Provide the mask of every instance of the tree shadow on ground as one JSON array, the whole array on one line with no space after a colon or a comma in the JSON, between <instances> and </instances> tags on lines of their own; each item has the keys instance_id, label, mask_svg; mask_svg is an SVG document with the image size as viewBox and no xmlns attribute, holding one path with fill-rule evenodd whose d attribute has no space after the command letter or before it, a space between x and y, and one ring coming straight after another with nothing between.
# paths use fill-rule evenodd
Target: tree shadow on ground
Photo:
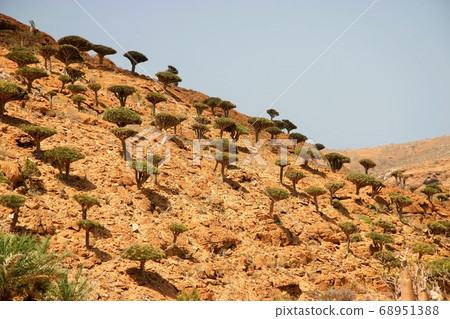
<instances>
[{"instance_id":1,"label":"tree shadow on ground","mask_svg":"<svg viewBox=\"0 0 450 319\"><path fill-rule=\"evenodd\" d=\"M173 257L175 256L180 258L183 259L189 260L195 263L199 262L188 249L184 247L180 247L176 245L173 248L167 249L167 245L161 247L164 251L167 257Z\"/></svg>"},{"instance_id":2,"label":"tree shadow on ground","mask_svg":"<svg viewBox=\"0 0 450 319\"><path fill-rule=\"evenodd\" d=\"M157 207L161 208L162 211L165 211L171 207L171 205L170 201L166 197L148 189L143 189L142 192L146 197L150 200L151 204L150 210L152 211Z\"/></svg>"},{"instance_id":3,"label":"tree shadow on ground","mask_svg":"<svg viewBox=\"0 0 450 319\"><path fill-rule=\"evenodd\" d=\"M82 178L78 176L74 176L70 175L68 178L64 178L61 176L59 176L59 181L65 185L72 188L76 189L78 191L89 191L93 190L97 188L95 184L84 178Z\"/></svg>"},{"instance_id":4,"label":"tree shadow on ground","mask_svg":"<svg viewBox=\"0 0 450 319\"><path fill-rule=\"evenodd\" d=\"M311 173L312 174L317 175L323 178L326 178L326 174L318 170L308 166L302 166L303 169Z\"/></svg>"},{"instance_id":5,"label":"tree shadow on ground","mask_svg":"<svg viewBox=\"0 0 450 319\"><path fill-rule=\"evenodd\" d=\"M107 252L100 249L96 247L90 247L87 249L95 253L96 257L100 259L102 262L106 262L112 260L112 256L108 253Z\"/></svg>"},{"instance_id":6,"label":"tree shadow on ground","mask_svg":"<svg viewBox=\"0 0 450 319\"><path fill-rule=\"evenodd\" d=\"M150 289L154 290L163 295L171 298L176 299L177 295L178 295L179 291L176 287L167 280L157 273L150 271L146 271L144 277L138 268L131 268L126 271L129 276L140 286L144 286Z\"/></svg>"},{"instance_id":7,"label":"tree shadow on ground","mask_svg":"<svg viewBox=\"0 0 450 319\"><path fill-rule=\"evenodd\" d=\"M245 193L249 193L249 191L243 186L238 182L225 177L224 180L224 182L228 184L232 189L244 192Z\"/></svg>"},{"instance_id":8,"label":"tree shadow on ground","mask_svg":"<svg viewBox=\"0 0 450 319\"><path fill-rule=\"evenodd\" d=\"M34 124L26 120L19 118L18 118L4 114L5 115L0 115L0 122L13 126L14 126L19 128L24 125L34 125Z\"/></svg>"}]
</instances>

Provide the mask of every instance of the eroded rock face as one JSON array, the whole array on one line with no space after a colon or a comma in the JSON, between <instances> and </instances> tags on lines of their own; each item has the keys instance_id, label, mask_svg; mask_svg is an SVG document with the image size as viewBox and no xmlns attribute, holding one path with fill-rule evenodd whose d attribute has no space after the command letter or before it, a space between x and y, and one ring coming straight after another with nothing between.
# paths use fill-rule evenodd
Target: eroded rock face
<instances>
[{"instance_id":1,"label":"eroded rock face","mask_svg":"<svg viewBox=\"0 0 450 319\"><path fill-rule=\"evenodd\" d=\"M6 178L10 181L13 188L17 187L19 183L23 182L23 178L21 173L20 170L20 166L18 163L7 161L3 161L5 162L0 162L0 170Z\"/></svg>"},{"instance_id":2,"label":"eroded rock face","mask_svg":"<svg viewBox=\"0 0 450 319\"><path fill-rule=\"evenodd\" d=\"M216 254L226 254L228 250L232 250L236 248L239 242L234 233L230 231L225 228L219 227L214 227L210 229L202 228L196 228L196 234L198 242L208 250L213 252Z\"/></svg>"}]
</instances>

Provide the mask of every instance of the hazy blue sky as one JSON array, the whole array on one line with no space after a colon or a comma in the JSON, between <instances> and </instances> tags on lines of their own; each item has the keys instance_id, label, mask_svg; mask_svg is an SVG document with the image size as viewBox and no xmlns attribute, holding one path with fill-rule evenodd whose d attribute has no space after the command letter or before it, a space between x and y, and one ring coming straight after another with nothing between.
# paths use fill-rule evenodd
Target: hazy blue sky
<instances>
[{"instance_id":1,"label":"hazy blue sky","mask_svg":"<svg viewBox=\"0 0 450 319\"><path fill-rule=\"evenodd\" d=\"M177 67L183 80L181 86L230 100L235 103L240 111L249 115L260 115L374 0L242 1L183 0L134 1L78 0L126 50L140 51L148 56L149 61L141 65L152 75L171 64ZM281 98L275 106L283 118L288 118L298 125L298 131L331 148L355 148L409 141L450 134L450 0L379 0L357 24ZM80 35L95 43L113 46L119 53L111 57L120 67L130 67L116 43L100 28L71 0L0 0L0 11L26 23L33 18L37 27L56 38L72 34Z\"/></svg>"}]
</instances>

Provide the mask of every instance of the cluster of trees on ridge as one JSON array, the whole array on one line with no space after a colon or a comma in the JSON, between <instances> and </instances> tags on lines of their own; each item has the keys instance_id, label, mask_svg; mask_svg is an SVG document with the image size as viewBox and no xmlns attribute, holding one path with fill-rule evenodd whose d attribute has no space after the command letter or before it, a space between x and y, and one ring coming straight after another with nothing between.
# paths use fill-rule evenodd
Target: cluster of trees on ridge
<instances>
[{"instance_id":1,"label":"cluster of trees on ridge","mask_svg":"<svg viewBox=\"0 0 450 319\"><path fill-rule=\"evenodd\" d=\"M11 101L26 101L30 98L35 80L51 75L52 57L65 64L65 74L60 76L61 88L48 91L50 106L53 97L66 88L72 93L71 98L81 111L86 98L82 93L90 89L95 93L95 105L99 106L97 94L101 87L100 83L89 83L87 88L77 82L86 74L81 70L70 65L83 62L82 52L93 50L97 53L101 66L104 56L116 53L114 49L99 45L94 45L85 39L77 36L69 36L60 39L57 46L42 46L39 51L45 62L45 69L28 67L39 62L32 49L22 47L14 48L5 57L17 63L17 76L26 82L26 89L8 81L0 81L0 117L4 114L6 104ZM250 128L231 118L231 111L237 107L232 102L215 97L209 97L203 101L192 103L197 115L191 127L197 138L202 138L213 128L217 130L220 138L213 141L212 146L217 149L214 153L216 165L221 164L221 177L225 181L225 169L238 158L230 151L241 136L250 134ZM141 115L126 107L127 98L136 92L136 88L126 85L115 85L107 88L118 100L120 107L106 109L103 115L105 120L118 126L110 131L121 141L123 159L127 158L125 140L139 132L134 127L142 123ZM36 143L35 155L45 159L60 170L60 178L70 179L70 164L86 157L78 150L62 146L42 151L41 142L58 133L54 128L29 125L22 128ZM304 162L299 169L289 169L289 161L278 160L275 164L280 168L279 179L283 185L283 176L292 181L292 194L284 188L271 187L264 190L270 201L269 214L273 215L276 202L298 195L297 183L306 176L305 171L310 171L309 163L326 147L322 144L316 144L303 155L298 147L293 153L304 157ZM279 112L270 108L267 112L270 118L250 117L247 122L253 130L257 143L263 131L275 140L285 129L289 138L295 141L296 146L302 146L308 138L301 133L291 132L298 127L288 120L275 120ZM384 231L367 233L365 237L373 241L374 252L373 256L389 269L400 267L400 260L385 246L395 241L391 232L396 227L391 222L379 219L375 225ZM145 263L150 260L158 260L166 257L165 252L175 247L178 235L188 230L183 224L173 224L168 228L173 234L173 243L165 249L144 245L136 245L125 251L125 258L139 261L141 273L145 274ZM40 285L39 276L26 289L22 287L9 287L11 282L0 282L0 298L8 299L20 295L32 299L41 299L54 293L58 286L61 274L48 275L47 287L54 287L44 291L35 291L29 288ZM162 131L174 130L177 135L177 127L188 118L184 116L156 111L158 104L169 99L163 94L152 91L145 97L151 104L152 125ZM371 187L371 196L375 197L385 187L384 183L369 174L369 170L377 166L371 159L361 159L360 163L364 169L364 173L349 173L346 179L355 186L356 195L365 187ZM322 186L311 186L304 189L314 203L316 211L320 213L319 197L329 193L329 205L348 215L348 210L340 200L334 197L337 192L345 187L343 182L331 181ZM90 249L89 234L104 228L97 222L87 218L87 210L101 203L89 194L78 194L73 199L81 205L82 217L78 223L79 229L85 230L85 247ZM155 154L149 161L132 161L130 167L134 170L137 188L141 189L150 177L154 175L154 183L158 186L159 165L165 158ZM0 204L10 209L13 213L10 231L15 232L21 209L27 199L24 195L0 195ZM351 242L361 240L358 227L349 221L338 224L346 238L347 254L351 253ZM431 184L420 190L427 198L433 210L435 210L434 195L442 202L447 201L450 195L444 193L439 185ZM396 209L399 220L403 220L403 208L413 204L411 197L398 192L389 194L392 206ZM439 236L449 236L450 225L447 221L439 220L426 225L435 242ZM175 67L169 66L167 71L156 73L157 79L165 86L182 82ZM338 153L328 153L323 156L335 174L351 159ZM435 273L434 277L448 278L449 258L430 262L430 271ZM413 251L417 253L419 262L423 255L434 255L437 247L425 241L413 244ZM27 160L22 173L30 181L40 174L36 162ZM130 51L123 55L130 60L133 74L137 64L147 61L147 56L135 51ZM86 286L85 279L78 278L76 282L69 282L66 275L64 285L74 285L79 296ZM408 175L397 171L392 173L396 180L396 185L405 188ZM25 236L26 245L18 250L33 249L45 243ZM2 240L10 242L22 236L0 234ZM11 254L12 246L5 245L8 249L0 259L2 265ZM10 183L0 172L0 183ZM211 117L205 116L204 111L210 109ZM230 139L223 138L225 133L229 133ZM48 254L43 248L43 255ZM64 298L60 296L47 298Z\"/></svg>"}]
</instances>

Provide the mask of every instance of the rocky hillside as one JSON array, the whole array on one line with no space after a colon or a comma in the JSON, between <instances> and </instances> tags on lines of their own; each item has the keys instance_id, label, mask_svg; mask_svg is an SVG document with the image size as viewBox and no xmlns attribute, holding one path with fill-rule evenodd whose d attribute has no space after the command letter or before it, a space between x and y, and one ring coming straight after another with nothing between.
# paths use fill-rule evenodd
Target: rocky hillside
<instances>
[{"instance_id":1,"label":"rocky hillside","mask_svg":"<svg viewBox=\"0 0 450 319\"><path fill-rule=\"evenodd\" d=\"M80 111L74 103L67 88L60 92L61 83L57 78L66 72L62 63L53 58L53 72L48 77L34 81L28 102L10 102L6 104L6 114L0 120L0 170L14 185L0 184L0 194L21 194L27 198L20 214L17 232L51 236L51 250L58 253L71 252L62 263L74 274L79 264L84 266L83 272L94 286L87 299L92 300L175 300L179 294L196 288L202 300L315 300L335 289L347 289L354 293L357 300L391 300L399 297L389 279L398 280L398 267L387 277L382 263L373 257L374 248L366 233L383 230L373 224L380 219L391 222L394 227L391 232L395 241L386 247L398 258L403 257L412 243L424 241L435 244L436 254L422 256L424 262L449 256L449 240L444 236L439 243L427 230L427 222L449 219L450 205L435 200L436 210L424 212L420 205L427 200L422 193L397 188L388 182L375 201L368 186L355 196L355 186L347 181L345 172L333 173L329 167L312 162L309 169L294 164L297 156L290 150L289 161L306 175L297 185L299 193L277 203L273 217L268 214L270 201L263 191L268 187L281 187L293 193L289 180L279 183L276 149L266 143L259 152L268 165L243 164L249 152L242 142L238 142L238 163L226 170L227 178L223 183L219 170L214 170L214 162L203 158L200 166L193 166L193 121L190 117L180 125L174 139L170 140L171 160L161 168L157 185L150 180L138 190L133 172L122 158L120 141L109 131L116 126L103 120L104 109L119 107L119 102L107 88L113 85L131 85L138 91L128 98L126 108L136 111L142 117L142 124L130 126L140 131L152 127L151 107L144 97L150 92L158 92L168 95L168 101L158 104L156 111L196 117L193 102L205 100L205 94L170 85L164 93L160 84L148 76L134 75L113 65L110 61L99 68L96 58L85 56L86 62L71 65L84 71L86 75L76 83L86 86L88 82L100 83L99 106L95 106L93 91L82 93L88 98ZM59 146L68 146L83 153L85 158L71 164L70 178L66 179L41 155L35 152L35 147L30 138L21 128L25 123L54 128L58 133L43 141L41 147L43 151ZM171 244L173 236L168 227L173 223L183 224L189 230L179 235L176 247L167 251L167 258L147 264L146 277L139 275L138 262L120 258L123 251L135 242L165 249ZM88 210L88 217L99 222L106 229L93 235L90 250L84 246L84 232L76 225L81 217L80 206L72 197L84 192L97 198L102 205ZM348 212L331 207L328 193L318 197L320 213L316 212L314 201L304 190L310 186L322 186L331 181L341 181L345 185L336 194ZM0 49L0 79L24 86L15 73L17 65L4 56L11 50L5 44ZM414 203L404 209L403 218L400 222L394 209L382 206L392 192L404 194L411 197ZM18 166L23 166L28 157L38 165L41 174L31 187L22 184ZM349 221L359 227L358 237L351 244L352 254L346 255L346 237L338 225ZM0 205L0 229L9 233L11 211ZM246 116L232 109L230 117L250 128ZM407 256L412 272L417 262L417 254L410 250ZM433 291L435 299L445 299L446 294L436 286ZM220 131L211 127L206 137L218 138ZM49 90L59 91L50 105L48 95ZM44 60L40 56L36 67L44 68ZM377 161L375 154L361 153L361 157L371 157ZM203 114L213 120L211 112L207 109ZM254 133L251 128L249 138L254 142Z\"/></svg>"},{"instance_id":2,"label":"rocky hillside","mask_svg":"<svg viewBox=\"0 0 450 319\"><path fill-rule=\"evenodd\" d=\"M445 185L450 185L450 136L443 136L441 137L406 143L381 146L371 148L347 150L338 151L350 157L353 161L347 166L353 170L363 171L363 167L359 165L358 160L362 158L369 158L375 161L378 165L372 171L385 180L394 181L390 175L391 171L400 170L412 176L407 184L418 186L430 182L439 182Z\"/></svg>"}]
</instances>

